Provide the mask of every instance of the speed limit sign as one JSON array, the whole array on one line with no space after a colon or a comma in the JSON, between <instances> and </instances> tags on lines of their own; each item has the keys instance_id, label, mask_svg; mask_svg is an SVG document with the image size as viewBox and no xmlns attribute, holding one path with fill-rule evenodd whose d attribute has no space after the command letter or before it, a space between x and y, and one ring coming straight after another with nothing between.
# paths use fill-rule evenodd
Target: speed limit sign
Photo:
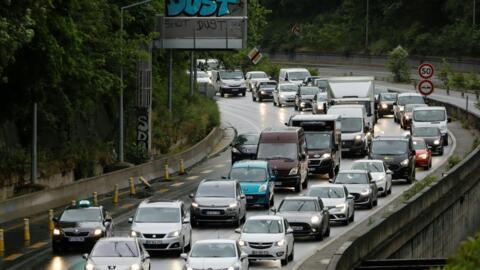
<instances>
[{"instance_id":1,"label":"speed limit sign","mask_svg":"<svg viewBox=\"0 0 480 270\"><path fill-rule=\"evenodd\" d=\"M434 74L434 68L432 64L426 63L424 63L420 65L418 69L419 76L424 79L430 79Z\"/></svg>"}]
</instances>

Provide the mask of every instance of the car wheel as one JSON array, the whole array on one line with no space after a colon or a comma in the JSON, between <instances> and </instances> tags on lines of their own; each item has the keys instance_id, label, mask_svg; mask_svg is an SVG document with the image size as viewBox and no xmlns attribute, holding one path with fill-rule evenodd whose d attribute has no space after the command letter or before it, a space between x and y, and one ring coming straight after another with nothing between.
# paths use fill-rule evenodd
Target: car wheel
<instances>
[{"instance_id":1,"label":"car wheel","mask_svg":"<svg viewBox=\"0 0 480 270\"><path fill-rule=\"evenodd\" d=\"M286 266L288 263L288 255L285 255L285 259L281 259L281 264L282 266ZM288 251L288 246L287 249Z\"/></svg>"},{"instance_id":2,"label":"car wheel","mask_svg":"<svg viewBox=\"0 0 480 270\"><path fill-rule=\"evenodd\" d=\"M55 254L60 254L62 251L62 246L61 248L60 244L56 244L52 243L52 252Z\"/></svg>"},{"instance_id":3,"label":"car wheel","mask_svg":"<svg viewBox=\"0 0 480 270\"><path fill-rule=\"evenodd\" d=\"M335 177L335 167L332 167L329 172L328 174L329 178L330 179L334 179Z\"/></svg>"},{"instance_id":4,"label":"car wheel","mask_svg":"<svg viewBox=\"0 0 480 270\"><path fill-rule=\"evenodd\" d=\"M289 256L288 257L288 261L293 261L294 259L294 247L293 245L292 250Z\"/></svg>"},{"instance_id":5,"label":"car wheel","mask_svg":"<svg viewBox=\"0 0 480 270\"><path fill-rule=\"evenodd\" d=\"M355 218L355 210L354 212L353 210L352 215L349 219L350 222L354 222Z\"/></svg>"},{"instance_id":6,"label":"car wheel","mask_svg":"<svg viewBox=\"0 0 480 270\"><path fill-rule=\"evenodd\" d=\"M324 233L321 231L316 234L318 235L315 235L315 240L318 241L322 241L324 238Z\"/></svg>"},{"instance_id":7,"label":"car wheel","mask_svg":"<svg viewBox=\"0 0 480 270\"><path fill-rule=\"evenodd\" d=\"M297 111L299 110L299 107L295 104L294 106L294 110Z\"/></svg>"},{"instance_id":8,"label":"car wheel","mask_svg":"<svg viewBox=\"0 0 480 270\"><path fill-rule=\"evenodd\" d=\"M325 233L325 237L329 237L330 235L330 224L328 224L327 227L327 229ZM348 220L347 221L348 223Z\"/></svg>"},{"instance_id":9,"label":"car wheel","mask_svg":"<svg viewBox=\"0 0 480 270\"><path fill-rule=\"evenodd\" d=\"M295 192L301 192L302 190L302 185L301 180L296 184L295 188Z\"/></svg>"},{"instance_id":10,"label":"car wheel","mask_svg":"<svg viewBox=\"0 0 480 270\"><path fill-rule=\"evenodd\" d=\"M350 217L348 217L343 221L343 225L348 226L350 222Z\"/></svg>"},{"instance_id":11,"label":"car wheel","mask_svg":"<svg viewBox=\"0 0 480 270\"><path fill-rule=\"evenodd\" d=\"M277 106L276 103L275 99L273 99L273 106Z\"/></svg>"},{"instance_id":12,"label":"car wheel","mask_svg":"<svg viewBox=\"0 0 480 270\"><path fill-rule=\"evenodd\" d=\"M439 155L442 156L443 156L444 152L444 148L442 147L440 152Z\"/></svg>"},{"instance_id":13,"label":"car wheel","mask_svg":"<svg viewBox=\"0 0 480 270\"><path fill-rule=\"evenodd\" d=\"M271 197L273 198L271 198L269 203L270 205L268 206L273 207L274 205L274 196Z\"/></svg>"},{"instance_id":14,"label":"car wheel","mask_svg":"<svg viewBox=\"0 0 480 270\"><path fill-rule=\"evenodd\" d=\"M220 92L221 97L225 97L225 95L223 91Z\"/></svg>"},{"instance_id":15,"label":"car wheel","mask_svg":"<svg viewBox=\"0 0 480 270\"><path fill-rule=\"evenodd\" d=\"M431 169L432 165L432 163L431 159L430 159L427 169Z\"/></svg>"},{"instance_id":16,"label":"car wheel","mask_svg":"<svg viewBox=\"0 0 480 270\"><path fill-rule=\"evenodd\" d=\"M260 97L258 97L258 102L263 102L263 99Z\"/></svg>"},{"instance_id":17,"label":"car wheel","mask_svg":"<svg viewBox=\"0 0 480 270\"><path fill-rule=\"evenodd\" d=\"M373 200L371 199L367 207L368 209L372 209L373 207Z\"/></svg>"},{"instance_id":18,"label":"car wheel","mask_svg":"<svg viewBox=\"0 0 480 270\"><path fill-rule=\"evenodd\" d=\"M374 206L377 206L378 204L378 197L373 203Z\"/></svg>"}]
</instances>

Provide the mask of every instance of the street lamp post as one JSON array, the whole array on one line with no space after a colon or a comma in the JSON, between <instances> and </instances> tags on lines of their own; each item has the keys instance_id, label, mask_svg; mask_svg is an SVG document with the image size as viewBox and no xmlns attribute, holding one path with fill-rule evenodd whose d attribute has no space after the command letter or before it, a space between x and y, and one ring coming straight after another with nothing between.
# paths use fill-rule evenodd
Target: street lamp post
<instances>
[{"instance_id":1,"label":"street lamp post","mask_svg":"<svg viewBox=\"0 0 480 270\"><path fill-rule=\"evenodd\" d=\"M124 159L124 107L123 92L124 88L123 79L124 75L123 66L123 45L124 41L123 40L124 20L123 15L124 15L124 11L130 8L145 4L153 0L146 0L138 2L132 4L121 7L120 12L121 10L120 31L120 55L121 59L120 68L120 82L119 105L119 136L118 157L118 161L123 163Z\"/></svg>"},{"instance_id":2,"label":"street lamp post","mask_svg":"<svg viewBox=\"0 0 480 270\"><path fill-rule=\"evenodd\" d=\"M476 0L473 0L473 28L475 28L476 24Z\"/></svg>"},{"instance_id":3,"label":"street lamp post","mask_svg":"<svg viewBox=\"0 0 480 270\"><path fill-rule=\"evenodd\" d=\"M366 14L366 18L365 33L365 48L368 48L368 41L369 25L369 0L367 0Z\"/></svg>"}]
</instances>

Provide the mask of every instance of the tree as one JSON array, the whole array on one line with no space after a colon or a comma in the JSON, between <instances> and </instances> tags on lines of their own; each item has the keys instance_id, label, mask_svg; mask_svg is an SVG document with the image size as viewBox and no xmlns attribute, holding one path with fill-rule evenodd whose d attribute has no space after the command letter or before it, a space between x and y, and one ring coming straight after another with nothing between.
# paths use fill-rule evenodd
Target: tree
<instances>
[{"instance_id":1,"label":"tree","mask_svg":"<svg viewBox=\"0 0 480 270\"><path fill-rule=\"evenodd\" d=\"M470 237L460 245L460 247L456 254L449 259L447 264L444 270L471 270L480 269L480 234L477 234L474 238Z\"/></svg>"},{"instance_id":2,"label":"tree","mask_svg":"<svg viewBox=\"0 0 480 270\"><path fill-rule=\"evenodd\" d=\"M409 56L408 52L399 45L389 53L389 59L387 64L387 68L393 73L395 82L410 82L410 70L408 64L408 56Z\"/></svg>"}]
</instances>

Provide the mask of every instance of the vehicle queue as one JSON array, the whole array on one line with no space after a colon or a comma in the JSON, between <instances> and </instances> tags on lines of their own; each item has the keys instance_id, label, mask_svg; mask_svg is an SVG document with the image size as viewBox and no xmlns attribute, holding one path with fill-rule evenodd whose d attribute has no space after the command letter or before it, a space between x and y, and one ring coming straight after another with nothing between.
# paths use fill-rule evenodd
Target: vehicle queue
<instances>
[{"instance_id":1,"label":"vehicle queue","mask_svg":"<svg viewBox=\"0 0 480 270\"><path fill-rule=\"evenodd\" d=\"M272 101L274 106L294 106L296 111L312 110L312 114L294 114L282 128L267 128L259 134L238 134L231 146L232 165L229 175L220 179L206 179L201 181L195 193L190 195L191 203L189 208L181 201L148 199L141 203L129 221L131 225L130 237L113 238L113 221L102 208L92 206L86 201L67 207L61 216L54 218L55 225L52 241L55 254L75 245L92 247L90 254L83 255L87 262L85 269L90 270L114 266L125 266L129 269L150 269L150 251L173 251L186 261L183 269L224 269L233 270L248 269L249 262L255 260L279 260L282 266L293 260L295 239L308 237L320 241L330 235L330 226L338 224L348 225L355 220L355 209L361 207L371 209L377 205L378 197L391 195L392 181L405 180L409 184L415 181L415 167L431 168L432 154L443 155L443 147L448 144L447 124L450 120L444 107L429 107L422 96L414 93L400 94L388 91L376 90L373 77L326 78L312 75L305 68L286 68L280 70L278 83L262 71L248 72L245 78L241 71L213 70L210 81L221 98L229 94L245 96L245 91L251 91L253 102ZM193 228L204 225L212 226L219 223L232 223L240 237L237 241L221 239L192 242ZM374 136L374 124L378 119L390 114L404 128L411 130L404 136ZM329 180L322 184L312 186L306 195L300 192L308 187L309 178L316 174L326 174ZM298 194L284 198L275 209L275 189L291 188ZM349 170L340 170L341 156L346 154L365 159L356 160ZM247 210L253 207L268 209L272 214L247 217Z\"/></svg>"}]
</instances>

